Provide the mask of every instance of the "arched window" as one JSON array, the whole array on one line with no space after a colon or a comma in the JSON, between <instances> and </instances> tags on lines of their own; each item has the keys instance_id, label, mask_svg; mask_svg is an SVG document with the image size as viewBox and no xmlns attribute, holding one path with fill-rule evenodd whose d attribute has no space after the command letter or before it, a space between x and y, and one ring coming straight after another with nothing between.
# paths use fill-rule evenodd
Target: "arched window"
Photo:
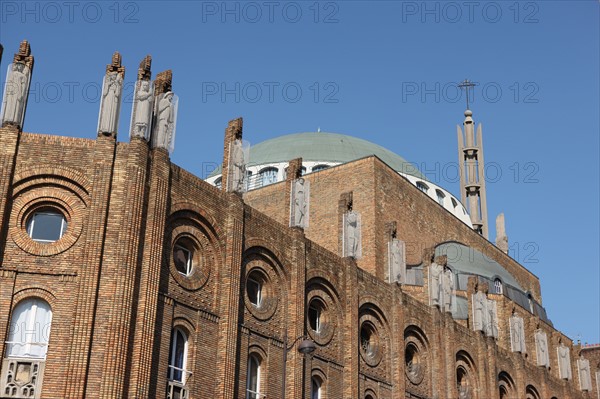
<instances>
[{"instance_id":1,"label":"arched window","mask_svg":"<svg viewBox=\"0 0 600 399\"><path fill-rule=\"evenodd\" d=\"M179 328L173 328L171 336L171 341L169 359L168 376L168 380L177 382L183 385L185 384L188 372L186 368L188 353L188 338L186 333ZM175 397L180 397L176 395Z\"/></svg>"},{"instance_id":2,"label":"arched window","mask_svg":"<svg viewBox=\"0 0 600 399\"><path fill-rule=\"evenodd\" d=\"M277 182L278 169L273 167L268 167L263 169L259 172L259 176L260 186L264 186Z\"/></svg>"},{"instance_id":3,"label":"arched window","mask_svg":"<svg viewBox=\"0 0 600 399\"><path fill-rule=\"evenodd\" d=\"M503 286L502 281L498 278L497 277L494 281L494 292L497 294L503 294Z\"/></svg>"},{"instance_id":4,"label":"arched window","mask_svg":"<svg viewBox=\"0 0 600 399\"><path fill-rule=\"evenodd\" d=\"M246 399L262 399L260 392L260 371L260 358L255 354L251 354L248 360L248 367L246 389Z\"/></svg>"},{"instance_id":5,"label":"arched window","mask_svg":"<svg viewBox=\"0 0 600 399\"><path fill-rule=\"evenodd\" d=\"M38 359L45 359L50 335L52 316L52 312L49 304L45 301L39 298L31 298L21 301L14 309L12 315L7 344L7 357L33 358Z\"/></svg>"},{"instance_id":6,"label":"arched window","mask_svg":"<svg viewBox=\"0 0 600 399\"><path fill-rule=\"evenodd\" d=\"M422 192L427 193L427 192L429 188L425 183L421 181L417 181L416 184L417 188L422 191Z\"/></svg>"},{"instance_id":7,"label":"arched window","mask_svg":"<svg viewBox=\"0 0 600 399\"><path fill-rule=\"evenodd\" d=\"M453 208L456 208L458 205L457 201L453 198L451 198L451 201Z\"/></svg>"},{"instance_id":8,"label":"arched window","mask_svg":"<svg viewBox=\"0 0 600 399\"><path fill-rule=\"evenodd\" d=\"M329 165L324 164L321 164L317 165L312 168L312 172L316 172L329 168Z\"/></svg>"},{"instance_id":9,"label":"arched window","mask_svg":"<svg viewBox=\"0 0 600 399\"><path fill-rule=\"evenodd\" d=\"M321 399L322 397L321 386L322 388L322 382L320 378L316 376L313 376L311 380L311 391L310 398L313 399Z\"/></svg>"},{"instance_id":10,"label":"arched window","mask_svg":"<svg viewBox=\"0 0 600 399\"><path fill-rule=\"evenodd\" d=\"M223 188L222 187L222 177L217 178L214 182L215 186L219 189Z\"/></svg>"},{"instance_id":11,"label":"arched window","mask_svg":"<svg viewBox=\"0 0 600 399\"><path fill-rule=\"evenodd\" d=\"M444 206L444 203L445 195L441 190L437 189L436 190L436 194L438 203L443 206Z\"/></svg>"}]
</instances>

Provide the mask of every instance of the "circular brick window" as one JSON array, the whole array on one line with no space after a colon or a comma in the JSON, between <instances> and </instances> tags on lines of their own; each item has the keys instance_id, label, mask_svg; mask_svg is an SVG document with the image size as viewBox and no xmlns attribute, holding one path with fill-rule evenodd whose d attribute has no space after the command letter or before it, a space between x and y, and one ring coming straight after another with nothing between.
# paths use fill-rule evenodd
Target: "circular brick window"
<instances>
[{"instance_id":1,"label":"circular brick window","mask_svg":"<svg viewBox=\"0 0 600 399\"><path fill-rule=\"evenodd\" d=\"M424 360L417 345L413 343L408 343L405 349L405 373L411 383L418 385L423 381L424 375L424 371L425 367Z\"/></svg>"},{"instance_id":2,"label":"circular brick window","mask_svg":"<svg viewBox=\"0 0 600 399\"><path fill-rule=\"evenodd\" d=\"M260 320L266 320L270 318L274 315L277 305L277 290L268 271L264 267L265 265L261 262L254 261L249 264L249 267L244 279L244 299L246 307L253 316Z\"/></svg>"},{"instance_id":3,"label":"circular brick window","mask_svg":"<svg viewBox=\"0 0 600 399\"><path fill-rule=\"evenodd\" d=\"M307 316L308 332L311 338L317 343L321 345L326 345L333 338L335 326L332 313L330 311L325 299L318 296L313 296L309 301L307 309Z\"/></svg>"},{"instance_id":4,"label":"circular brick window","mask_svg":"<svg viewBox=\"0 0 600 399\"><path fill-rule=\"evenodd\" d=\"M208 238L200 231L190 226L178 226L173 231L174 239L172 240L169 263L171 275L180 285L189 290L196 290L201 288L208 280L212 266L214 262L214 251Z\"/></svg>"},{"instance_id":5,"label":"circular brick window","mask_svg":"<svg viewBox=\"0 0 600 399\"><path fill-rule=\"evenodd\" d=\"M362 323L360 330L360 352L362 357L369 366L376 366L381 360L381 352L379 336L376 328L369 320Z\"/></svg>"},{"instance_id":6,"label":"circular brick window","mask_svg":"<svg viewBox=\"0 0 600 399\"><path fill-rule=\"evenodd\" d=\"M35 191L23 196L18 197L14 204L14 208L19 210L13 216L10 231L13 241L22 249L31 254L39 256L49 256L58 254L70 248L77 240L82 230L83 204L66 196L46 197L38 197Z\"/></svg>"}]
</instances>

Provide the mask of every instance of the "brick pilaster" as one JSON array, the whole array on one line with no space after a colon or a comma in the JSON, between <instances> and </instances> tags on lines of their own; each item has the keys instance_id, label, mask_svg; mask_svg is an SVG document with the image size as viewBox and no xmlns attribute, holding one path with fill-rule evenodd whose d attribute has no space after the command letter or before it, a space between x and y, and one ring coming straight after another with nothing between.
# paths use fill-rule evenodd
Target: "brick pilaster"
<instances>
[{"instance_id":1,"label":"brick pilaster","mask_svg":"<svg viewBox=\"0 0 600 399\"><path fill-rule=\"evenodd\" d=\"M141 249L140 241L143 235L144 217L144 203L146 196L146 180L149 150L148 144L144 139L133 137L129 146L125 176L124 200L120 212L120 219L127 228L119 230L117 245L117 258L112 261L117 263L116 269L114 289L111 295L114 302L123 306L111 306L107 330L110 334L104 358L100 398L114 398L125 394L126 390L124 385L126 371L130 366L127 362L128 355L131 351L129 339L129 329L132 324L132 311L135 305L133 298L136 278L136 272Z\"/></svg>"},{"instance_id":2,"label":"brick pilaster","mask_svg":"<svg viewBox=\"0 0 600 399\"><path fill-rule=\"evenodd\" d=\"M94 322L97 304L97 295L101 270L107 219L115 155L116 141L114 137L100 136L96 140L94 149L93 172L94 179L90 196L90 205L85 225L83 258L81 262L79 281L79 291L77 297L77 309L72 330L72 343L69 361L66 396L70 398L76 398L86 396L85 391L86 382L89 369L89 358L93 334ZM90 393L91 397L95 393Z\"/></svg>"},{"instance_id":3,"label":"brick pilaster","mask_svg":"<svg viewBox=\"0 0 600 399\"><path fill-rule=\"evenodd\" d=\"M133 351L131 360L129 394L129 398L143 399L156 396L155 387L151 380L153 365L154 344L156 337L156 321L159 290L160 271L163 260L165 225L168 214L170 187L170 163L167 151L161 148L152 150L152 159L150 169L150 183L144 240L145 245L143 251L139 283L139 295L136 315Z\"/></svg>"},{"instance_id":4,"label":"brick pilaster","mask_svg":"<svg viewBox=\"0 0 600 399\"><path fill-rule=\"evenodd\" d=\"M224 146L223 157L221 185L223 191L227 191L228 186L229 174L229 165L230 149L230 145L234 140L238 139L242 139L243 135L243 119L240 117L229 121L228 126L225 130L224 139Z\"/></svg>"},{"instance_id":5,"label":"brick pilaster","mask_svg":"<svg viewBox=\"0 0 600 399\"><path fill-rule=\"evenodd\" d=\"M344 398L359 398L359 333L360 328L359 323L359 315L358 311L359 307L358 284L358 278L356 262L353 258L344 258L345 278L346 282L344 311L346 315L343 326L344 357L345 361L344 380Z\"/></svg>"},{"instance_id":6,"label":"brick pilaster","mask_svg":"<svg viewBox=\"0 0 600 399\"><path fill-rule=\"evenodd\" d=\"M226 252L220 287L224 299L221 305L220 334L218 348L218 358L222 360L216 365L217 371L216 391L221 399L235 399L239 377L236 373L236 366L239 362L238 327L238 320L240 301L240 282L243 246L244 222L244 209L241 197L232 193L226 198L229 205L227 210L228 216L225 228L226 244Z\"/></svg>"}]
</instances>

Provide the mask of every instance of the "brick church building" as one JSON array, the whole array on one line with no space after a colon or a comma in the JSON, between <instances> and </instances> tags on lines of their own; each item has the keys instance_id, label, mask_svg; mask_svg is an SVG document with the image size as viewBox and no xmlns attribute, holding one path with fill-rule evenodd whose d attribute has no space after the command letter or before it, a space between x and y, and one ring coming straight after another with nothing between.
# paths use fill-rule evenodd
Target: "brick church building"
<instances>
[{"instance_id":1,"label":"brick church building","mask_svg":"<svg viewBox=\"0 0 600 399\"><path fill-rule=\"evenodd\" d=\"M539 279L509 256L502 218L498 219L496 244L489 242L484 179L476 170L484 163L480 128L475 134L471 110L466 111L463 126L458 128L460 162L465 168L460 200L429 180L399 156L366 140L332 133L312 132L278 137L248 148L244 143L242 119L231 120L225 130L222 166L205 181L170 162L178 106L171 71L160 72L152 81L150 56L143 60L137 73L129 143L116 142L124 72L119 53L115 53L104 77L97 138L91 140L22 131L34 60L26 40L12 58L2 104L0 136L0 398L67 398L380 399L407 398L534 399L599 398L600 347L577 344L554 328L543 307Z\"/></svg>"}]
</instances>

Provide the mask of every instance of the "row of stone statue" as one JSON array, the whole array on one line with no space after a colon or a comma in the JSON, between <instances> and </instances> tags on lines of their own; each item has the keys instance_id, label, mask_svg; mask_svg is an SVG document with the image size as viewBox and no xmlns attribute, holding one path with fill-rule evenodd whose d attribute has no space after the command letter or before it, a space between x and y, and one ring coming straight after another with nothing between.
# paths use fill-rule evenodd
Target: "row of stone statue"
<instances>
[{"instance_id":1,"label":"row of stone statue","mask_svg":"<svg viewBox=\"0 0 600 399\"><path fill-rule=\"evenodd\" d=\"M170 89L171 83L171 74L168 70L166 74L167 78L160 80L161 86L165 86L166 90L157 93L155 85L150 79L150 69L151 59L148 55L139 66L138 77L135 86L130 128L130 137L139 137L151 142L152 148L162 148L172 153L174 145L178 98ZM124 69L121 65L121 56L115 52L112 64L107 66L107 71L104 77L98 124L98 134L116 136L118 128L123 87Z\"/></svg>"},{"instance_id":2,"label":"row of stone statue","mask_svg":"<svg viewBox=\"0 0 600 399\"><path fill-rule=\"evenodd\" d=\"M150 69L151 59L148 55L141 63L135 87L130 130L130 137L140 137L148 141L152 139L151 144L153 148L163 148L172 153L174 143L178 98L170 89L170 71L168 71L168 79L160 82L169 89L156 93L154 84L150 79ZM12 125L22 129L31 79L31 66L33 62L28 43L23 42L14 62L9 65L0 114L1 126ZM103 81L97 131L99 135L111 135L116 137L119 123L120 110L122 101L123 83L125 68L121 66L121 55L117 52L113 55L112 63L108 65Z\"/></svg>"}]
</instances>

